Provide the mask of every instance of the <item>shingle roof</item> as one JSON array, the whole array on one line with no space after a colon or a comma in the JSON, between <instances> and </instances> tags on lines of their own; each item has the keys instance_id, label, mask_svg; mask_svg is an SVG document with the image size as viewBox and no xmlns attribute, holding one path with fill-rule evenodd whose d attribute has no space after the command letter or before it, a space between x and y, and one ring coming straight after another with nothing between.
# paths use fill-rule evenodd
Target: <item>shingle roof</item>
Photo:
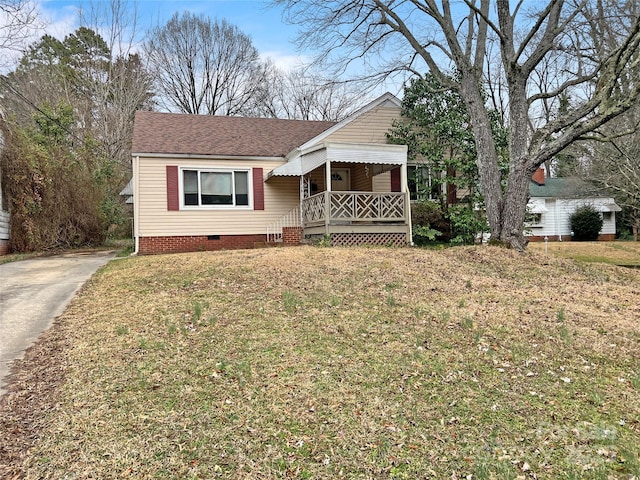
<instances>
[{"instance_id":1,"label":"shingle roof","mask_svg":"<svg viewBox=\"0 0 640 480\"><path fill-rule=\"evenodd\" d=\"M577 177L569 177L559 178L546 178L544 184L540 185L530 180L529 187L530 197L557 198L574 198L597 197L608 197L611 196L599 190L596 186Z\"/></svg>"},{"instance_id":2,"label":"shingle roof","mask_svg":"<svg viewBox=\"0 0 640 480\"><path fill-rule=\"evenodd\" d=\"M138 111L135 117L132 150L134 154L152 153L167 154L241 156L283 157L299 146L333 126L335 122L274 119L179 114Z\"/></svg>"}]
</instances>

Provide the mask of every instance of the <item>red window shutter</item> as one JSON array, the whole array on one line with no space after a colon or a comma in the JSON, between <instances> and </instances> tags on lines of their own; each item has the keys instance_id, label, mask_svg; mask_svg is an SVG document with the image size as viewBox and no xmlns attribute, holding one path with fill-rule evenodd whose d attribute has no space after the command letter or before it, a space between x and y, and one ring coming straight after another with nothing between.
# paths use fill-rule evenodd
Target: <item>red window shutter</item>
<instances>
[{"instance_id":1,"label":"red window shutter","mask_svg":"<svg viewBox=\"0 0 640 480\"><path fill-rule=\"evenodd\" d=\"M264 210L264 189L263 168L252 168L253 192L253 202L254 210Z\"/></svg>"},{"instance_id":2,"label":"red window shutter","mask_svg":"<svg viewBox=\"0 0 640 480\"><path fill-rule=\"evenodd\" d=\"M398 167L392 170L391 171L391 191L394 192L401 192L401 175L400 168L402 167Z\"/></svg>"},{"instance_id":3,"label":"red window shutter","mask_svg":"<svg viewBox=\"0 0 640 480\"><path fill-rule=\"evenodd\" d=\"M174 166L167 165L166 168L167 197L167 207L168 211L175 211L179 210L179 190L178 167Z\"/></svg>"}]
</instances>

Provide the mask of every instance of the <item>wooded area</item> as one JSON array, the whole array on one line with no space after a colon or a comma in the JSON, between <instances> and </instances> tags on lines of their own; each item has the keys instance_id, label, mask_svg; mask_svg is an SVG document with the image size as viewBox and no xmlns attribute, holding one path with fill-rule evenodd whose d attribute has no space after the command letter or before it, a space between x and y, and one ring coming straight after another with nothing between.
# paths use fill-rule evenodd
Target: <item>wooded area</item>
<instances>
[{"instance_id":1,"label":"wooded area","mask_svg":"<svg viewBox=\"0 0 640 480\"><path fill-rule=\"evenodd\" d=\"M415 104L405 112L412 127L398 125L394 141L412 142L431 168L466 174L440 177L441 182L457 181L474 193L472 205L485 211L492 239L519 249L527 248L523 231L530 176L540 166L583 176L608 189L625 208L622 219L636 234L640 223L640 177L638 155L640 44L639 4L620 0L550 1L546 4L481 0L452 5L449 1L417 0L402 2L375 0L275 0L271 6L284 9L290 21L303 27L298 46L317 55L314 63L284 72L262 58L249 37L229 22L189 13L176 13L167 23L140 34L134 5L122 0L92 3L79 20L80 27L60 40L47 34L26 47L23 43L44 27L35 5L27 0L0 0L3 25L0 29L0 68L1 123L4 146L0 162L3 188L12 216L12 249L19 252L102 243L107 233L125 233L129 220L119 192L130 176L130 145L134 111L141 109L217 115L233 115L337 121L349 114L382 79L405 79L405 105ZM442 107L436 116L420 114L418 109L428 96ZM343 73L362 60L365 66L348 78Z\"/></svg>"},{"instance_id":2,"label":"wooded area","mask_svg":"<svg viewBox=\"0 0 640 480\"><path fill-rule=\"evenodd\" d=\"M447 0L410 0L403 2L388 0L329 1L319 0L274 0L287 10L290 21L301 26L300 46L316 52L318 61L342 71L356 61L376 62L377 72L368 72L368 78L384 78L395 74L423 78L427 71L444 86L459 93L467 108L476 146L479 183L493 240L520 249L527 247L523 229L530 176L542 165L553 160L573 143L600 136L599 129L635 105L640 91L640 28L638 3L619 0L526 2L475 0L454 3ZM492 111L498 111L508 131L509 169L506 182L502 182L500 150L494 141L491 120ZM598 156L580 158L584 163L599 162ZM384 57L380 52L393 52Z\"/></svg>"}]
</instances>

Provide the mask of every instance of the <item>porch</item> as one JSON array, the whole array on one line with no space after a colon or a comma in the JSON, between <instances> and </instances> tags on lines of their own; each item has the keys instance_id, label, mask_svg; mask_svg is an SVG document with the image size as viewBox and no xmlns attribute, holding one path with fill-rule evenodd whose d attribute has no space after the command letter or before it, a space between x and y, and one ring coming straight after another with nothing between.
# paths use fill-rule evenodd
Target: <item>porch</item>
<instances>
[{"instance_id":1,"label":"porch","mask_svg":"<svg viewBox=\"0 0 640 480\"><path fill-rule=\"evenodd\" d=\"M304 237L324 236L341 238L341 243L357 243L358 237L371 234L384 237L385 243L406 243L406 236L408 232L408 226L406 194L399 192L341 192L325 191L303 199L301 205L301 223ZM346 239L349 235L355 236L350 242Z\"/></svg>"},{"instance_id":2,"label":"porch","mask_svg":"<svg viewBox=\"0 0 640 480\"><path fill-rule=\"evenodd\" d=\"M297 237L300 241L328 240L332 245L382 244L405 245L411 243L410 207L406 168L406 147L394 145L323 144L275 169L269 176L300 176L300 204L267 233L271 240L286 243Z\"/></svg>"}]
</instances>

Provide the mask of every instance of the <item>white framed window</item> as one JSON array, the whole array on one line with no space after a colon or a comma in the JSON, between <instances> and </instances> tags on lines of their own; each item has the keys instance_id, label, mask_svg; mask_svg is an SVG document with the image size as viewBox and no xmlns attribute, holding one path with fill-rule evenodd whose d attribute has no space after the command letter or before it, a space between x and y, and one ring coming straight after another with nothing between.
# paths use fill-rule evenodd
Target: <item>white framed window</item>
<instances>
[{"instance_id":1,"label":"white framed window","mask_svg":"<svg viewBox=\"0 0 640 480\"><path fill-rule=\"evenodd\" d=\"M249 169L209 169L184 167L180 171L180 177L181 193L180 197L181 207L185 209L195 209L199 208L214 209L224 209L229 208L252 209L252 199L250 195L251 187L251 177Z\"/></svg>"},{"instance_id":2,"label":"white framed window","mask_svg":"<svg viewBox=\"0 0 640 480\"><path fill-rule=\"evenodd\" d=\"M407 164L408 182L408 187L411 200L417 200L421 201L430 200L435 200L439 198L439 194L442 186L434 182L428 166L421 164Z\"/></svg>"},{"instance_id":3,"label":"white framed window","mask_svg":"<svg viewBox=\"0 0 640 480\"><path fill-rule=\"evenodd\" d=\"M527 214L527 218L528 217L526 222L525 222L528 226L533 227L541 227L543 226L542 221L542 213L531 213Z\"/></svg>"}]
</instances>

